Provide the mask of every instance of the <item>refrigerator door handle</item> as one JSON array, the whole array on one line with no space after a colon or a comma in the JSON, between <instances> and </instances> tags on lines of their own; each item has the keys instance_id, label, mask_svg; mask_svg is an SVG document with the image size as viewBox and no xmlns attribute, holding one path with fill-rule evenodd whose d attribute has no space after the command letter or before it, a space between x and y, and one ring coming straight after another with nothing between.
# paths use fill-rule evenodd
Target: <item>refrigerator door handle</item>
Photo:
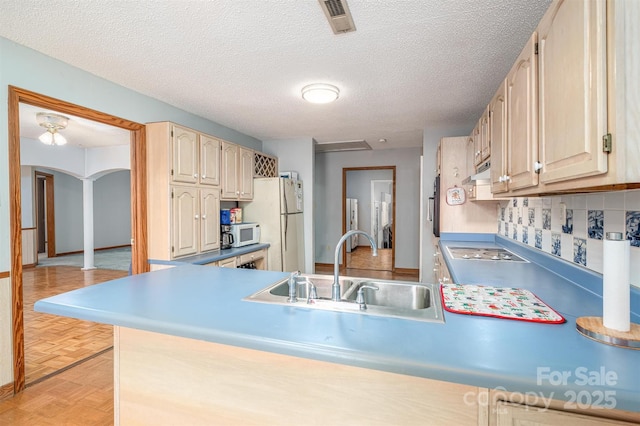
<instances>
[{"instance_id":1,"label":"refrigerator door handle","mask_svg":"<svg viewBox=\"0 0 640 426\"><path fill-rule=\"evenodd\" d=\"M434 221L433 220L433 213L434 201L435 203L434 197L430 197L428 198L429 202L427 213L427 220L430 222Z\"/></svg>"},{"instance_id":2,"label":"refrigerator door handle","mask_svg":"<svg viewBox=\"0 0 640 426\"><path fill-rule=\"evenodd\" d=\"M284 250L287 251L287 239L288 223L288 219L289 215L287 214L285 214L285 221L284 240Z\"/></svg>"},{"instance_id":3,"label":"refrigerator door handle","mask_svg":"<svg viewBox=\"0 0 640 426\"><path fill-rule=\"evenodd\" d=\"M285 215L287 215L289 214L288 209L287 190L286 186L287 182L288 181L284 181L283 183L284 188L283 193L284 203L285 211Z\"/></svg>"}]
</instances>

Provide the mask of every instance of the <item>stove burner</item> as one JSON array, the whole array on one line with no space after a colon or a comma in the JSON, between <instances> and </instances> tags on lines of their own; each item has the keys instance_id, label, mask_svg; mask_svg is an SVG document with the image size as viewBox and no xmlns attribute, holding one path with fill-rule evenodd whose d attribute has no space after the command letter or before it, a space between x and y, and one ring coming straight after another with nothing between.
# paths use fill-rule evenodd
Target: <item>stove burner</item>
<instances>
[{"instance_id":1,"label":"stove burner","mask_svg":"<svg viewBox=\"0 0 640 426\"><path fill-rule=\"evenodd\" d=\"M479 260L492 261L526 262L526 260L512 253L506 249L497 247L448 247L447 249L452 258L457 259Z\"/></svg>"}]
</instances>

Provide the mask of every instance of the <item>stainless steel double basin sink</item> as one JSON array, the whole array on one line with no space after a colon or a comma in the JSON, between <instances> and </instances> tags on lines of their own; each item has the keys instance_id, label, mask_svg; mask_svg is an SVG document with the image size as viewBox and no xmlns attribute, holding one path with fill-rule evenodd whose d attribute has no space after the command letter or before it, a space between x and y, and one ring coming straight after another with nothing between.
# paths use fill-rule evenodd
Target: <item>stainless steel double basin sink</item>
<instances>
[{"instance_id":1,"label":"stainless steel double basin sink","mask_svg":"<svg viewBox=\"0 0 640 426\"><path fill-rule=\"evenodd\" d=\"M294 307L356 313L357 314L399 318L411 320L444 323L443 312L438 285L434 284L347 277L340 277L341 290L342 294L340 302L331 300L332 292L333 276L312 274L302 274L297 279L297 295L298 301L293 303L287 301L289 294L289 286L288 279L273 284L243 299L247 301L285 305ZM363 286L369 286L377 288L377 290L366 287L362 289L366 309L361 309L361 304L356 302L358 290ZM310 282L316 287L318 299L309 299L311 288Z\"/></svg>"}]
</instances>

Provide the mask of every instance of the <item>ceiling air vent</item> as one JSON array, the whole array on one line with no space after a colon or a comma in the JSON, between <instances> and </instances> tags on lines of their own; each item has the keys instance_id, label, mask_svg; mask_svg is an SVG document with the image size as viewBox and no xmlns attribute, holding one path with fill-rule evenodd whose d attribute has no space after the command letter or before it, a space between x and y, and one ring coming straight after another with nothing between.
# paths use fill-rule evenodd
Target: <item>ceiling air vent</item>
<instances>
[{"instance_id":1,"label":"ceiling air vent","mask_svg":"<svg viewBox=\"0 0 640 426\"><path fill-rule=\"evenodd\" d=\"M367 150L372 150L371 146L364 140L352 140L348 141L342 141L320 142L315 142L315 153L332 152L352 151Z\"/></svg>"},{"instance_id":2,"label":"ceiling air vent","mask_svg":"<svg viewBox=\"0 0 640 426\"><path fill-rule=\"evenodd\" d=\"M356 29L350 12L346 0L318 0L325 14L334 33L338 34L355 31Z\"/></svg>"}]
</instances>

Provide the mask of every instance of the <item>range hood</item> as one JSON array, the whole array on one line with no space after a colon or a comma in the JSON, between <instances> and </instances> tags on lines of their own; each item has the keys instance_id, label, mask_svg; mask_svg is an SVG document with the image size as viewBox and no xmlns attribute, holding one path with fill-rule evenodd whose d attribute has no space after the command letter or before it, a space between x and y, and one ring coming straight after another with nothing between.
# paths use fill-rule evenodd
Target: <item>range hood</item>
<instances>
[{"instance_id":1,"label":"range hood","mask_svg":"<svg viewBox=\"0 0 640 426\"><path fill-rule=\"evenodd\" d=\"M477 173L470 176L463 180L462 183L463 185L470 184L485 184L490 183L491 174L490 169L491 164L489 160L481 165L477 169Z\"/></svg>"}]
</instances>

